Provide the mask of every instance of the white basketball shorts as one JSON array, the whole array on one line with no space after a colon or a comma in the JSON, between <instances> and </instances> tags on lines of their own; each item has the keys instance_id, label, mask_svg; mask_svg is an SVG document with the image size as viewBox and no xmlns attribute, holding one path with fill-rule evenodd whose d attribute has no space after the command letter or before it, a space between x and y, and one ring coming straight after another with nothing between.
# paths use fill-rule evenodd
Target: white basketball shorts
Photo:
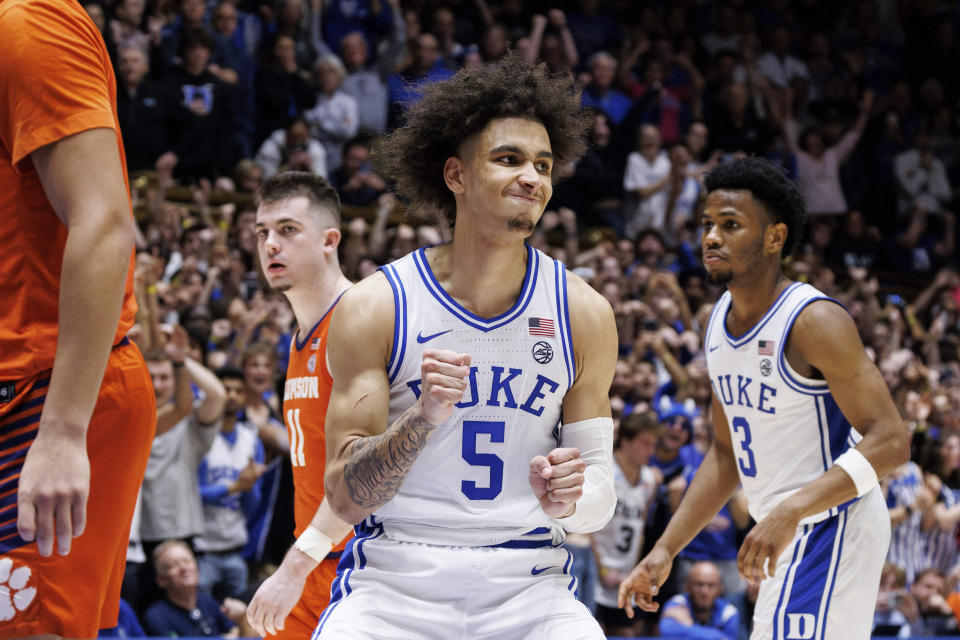
<instances>
[{"instance_id":1,"label":"white basketball shorts","mask_svg":"<svg viewBox=\"0 0 960 640\"><path fill-rule=\"evenodd\" d=\"M364 528L345 548L331 592L331 602L320 618L312 640L532 640L603 640L604 635L587 608L575 598L576 580L571 574L572 556L563 548L449 547L396 541L386 538L381 526Z\"/></svg>"},{"instance_id":2,"label":"white basketball shorts","mask_svg":"<svg viewBox=\"0 0 960 640\"><path fill-rule=\"evenodd\" d=\"M762 581L754 616L754 627L750 640L869 640L882 567L889 547L890 535L889 515L880 489L875 488L860 499L847 505L835 516L813 524L800 526L793 540L778 560L774 578Z\"/></svg>"}]
</instances>

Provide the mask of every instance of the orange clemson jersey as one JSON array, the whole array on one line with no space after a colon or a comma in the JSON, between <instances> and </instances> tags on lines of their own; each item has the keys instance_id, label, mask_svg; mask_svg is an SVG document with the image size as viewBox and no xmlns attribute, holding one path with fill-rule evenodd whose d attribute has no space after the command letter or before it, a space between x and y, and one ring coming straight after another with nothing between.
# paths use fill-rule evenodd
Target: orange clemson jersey
<instances>
[{"instance_id":1,"label":"orange clemson jersey","mask_svg":"<svg viewBox=\"0 0 960 640\"><path fill-rule=\"evenodd\" d=\"M292 342L283 399L283 416L288 432L295 493L294 503L295 533L298 537L310 523L324 496L324 481L326 454L325 419L333 381L325 357L330 320L336 301L318 323L306 334L298 330ZM331 583L336 576L336 568L348 537L334 546L328 556L311 574L305 586L302 597L286 621L284 630L275 637L305 637L303 633L312 634L320 615L329 601Z\"/></svg>"},{"instance_id":2,"label":"orange clemson jersey","mask_svg":"<svg viewBox=\"0 0 960 640\"><path fill-rule=\"evenodd\" d=\"M0 67L0 247L0 279L3 291L0 317L0 380L22 380L52 367L58 331L60 269L68 231L48 201L30 158L32 151L77 133L96 128L115 129L122 167L126 164L115 107L117 87L112 65L101 35L78 3L59 0L0 0L0 29L4 50ZM132 251L121 317L113 343L118 344L135 321L136 305L133 293L133 255Z\"/></svg>"}]
</instances>

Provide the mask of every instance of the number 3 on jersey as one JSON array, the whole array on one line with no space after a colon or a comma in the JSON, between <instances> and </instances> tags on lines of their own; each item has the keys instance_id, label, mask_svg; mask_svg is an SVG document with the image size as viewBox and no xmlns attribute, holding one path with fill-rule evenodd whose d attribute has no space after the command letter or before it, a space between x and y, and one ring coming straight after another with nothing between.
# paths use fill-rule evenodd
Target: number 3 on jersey
<instances>
[{"instance_id":1,"label":"number 3 on jersey","mask_svg":"<svg viewBox=\"0 0 960 640\"><path fill-rule=\"evenodd\" d=\"M477 486L477 482L470 480L461 481L461 490L464 495L471 500L491 500L497 497L502 491L504 463L500 457L491 453L477 453L477 439L480 434L488 435L491 443L504 443L505 423L494 421L482 421L464 420L462 431L462 458L472 466L481 466L489 468L489 481L487 486Z\"/></svg>"},{"instance_id":2,"label":"number 3 on jersey","mask_svg":"<svg viewBox=\"0 0 960 640\"><path fill-rule=\"evenodd\" d=\"M616 545L615 549L621 553L625 554L629 552L632 546L635 531L633 527L625 525L621 527L621 533L620 542Z\"/></svg>"},{"instance_id":3,"label":"number 3 on jersey","mask_svg":"<svg viewBox=\"0 0 960 640\"><path fill-rule=\"evenodd\" d=\"M735 417L733 420L733 434L738 437L742 430L742 435L740 438L740 447L743 451L737 451L736 454L740 468L745 477L755 477L757 474L754 455L750 447L752 440L748 421L742 417Z\"/></svg>"}]
</instances>

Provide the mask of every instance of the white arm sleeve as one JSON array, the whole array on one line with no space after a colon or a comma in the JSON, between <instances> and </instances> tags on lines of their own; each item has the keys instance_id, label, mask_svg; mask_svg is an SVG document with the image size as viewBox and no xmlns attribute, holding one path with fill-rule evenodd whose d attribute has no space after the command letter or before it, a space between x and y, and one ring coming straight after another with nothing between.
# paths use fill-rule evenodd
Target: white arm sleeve
<instances>
[{"instance_id":1,"label":"white arm sleeve","mask_svg":"<svg viewBox=\"0 0 960 640\"><path fill-rule=\"evenodd\" d=\"M610 417L599 417L563 425L560 433L561 447L576 447L580 452L581 458L585 463L583 494L576 503L575 511L572 515L558 520L565 531L573 533L589 533L601 529L613 516L616 505L616 495L612 471L613 422Z\"/></svg>"}]
</instances>

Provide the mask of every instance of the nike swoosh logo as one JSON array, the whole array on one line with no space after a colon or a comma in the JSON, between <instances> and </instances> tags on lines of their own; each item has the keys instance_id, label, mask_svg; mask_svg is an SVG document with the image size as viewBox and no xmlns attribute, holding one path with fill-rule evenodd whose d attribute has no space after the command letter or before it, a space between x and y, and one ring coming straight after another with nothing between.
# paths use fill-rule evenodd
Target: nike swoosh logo
<instances>
[{"instance_id":1,"label":"nike swoosh logo","mask_svg":"<svg viewBox=\"0 0 960 640\"><path fill-rule=\"evenodd\" d=\"M423 336L421 331L418 335L416 339L419 344L423 344L433 339L451 331L452 330L443 331L427 336Z\"/></svg>"},{"instance_id":2,"label":"nike swoosh logo","mask_svg":"<svg viewBox=\"0 0 960 640\"><path fill-rule=\"evenodd\" d=\"M709 352L713 352L714 351L720 347L719 343L718 345L714 346L709 348Z\"/></svg>"},{"instance_id":3,"label":"nike swoosh logo","mask_svg":"<svg viewBox=\"0 0 960 640\"><path fill-rule=\"evenodd\" d=\"M540 574L550 569L555 568L556 565L551 565L543 568L539 568L535 565L531 570L531 575L535 576Z\"/></svg>"}]
</instances>

